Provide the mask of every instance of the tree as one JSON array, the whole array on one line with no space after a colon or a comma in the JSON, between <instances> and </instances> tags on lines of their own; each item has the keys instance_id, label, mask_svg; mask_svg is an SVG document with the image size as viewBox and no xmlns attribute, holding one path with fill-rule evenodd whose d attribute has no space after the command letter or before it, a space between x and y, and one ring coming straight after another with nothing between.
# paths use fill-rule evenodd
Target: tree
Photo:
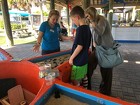
<instances>
[{"instance_id":1,"label":"tree","mask_svg":"<svg viewBox=\"0 0 140 105\"><path fill-rule=\"evenodd\" d=\"M8 46L13 46L14 45L12 33L11 28L10 20L8 12L8 7L7 0L1 0L2 7L2 11L4 22L5 31L7 35L7 37L8 41L7 39L8 43L7 42Z\"/></svg>"},{"instance_id":2,"label":"tree","mask_svg":"<svg viewBox=\"0 0 140 105\"><path fill-rule=\"evenodd\" d=\"M31 7L34 6L39 6L40 8L41 13L41 17L43 17L43 13L42 6L43 3L47 3L46 2L45 0L1 0L1 6L4 22L5 32L6 32L8 40L8 45L12 46L13 45L14 45L12 33L11 27L10 20L8 12L9 9L17 9L27 11L30 13L31 13ZM32 22L32 20L29 21ZM31 17L30 18L31 20Z\"/></svg>"},{"instance_id":3,"label":"tree","mask_svg":"<svg viewBox=\"0 0 140 105\"><path fill-rule=\"evenodd\" d=\"M41 21L45 21L43 19L43 12L42 5L45 4L46 4L46 0L8 0L9 8L10 9L16 9L20 10L29 11L27 12L31 14L31 7L35 6L40 8L41 17ZM31 23L33 21L31 19L33 18L29 17ZM32 26L32 23L31 24Z\"/></svg>"}]
</instances>

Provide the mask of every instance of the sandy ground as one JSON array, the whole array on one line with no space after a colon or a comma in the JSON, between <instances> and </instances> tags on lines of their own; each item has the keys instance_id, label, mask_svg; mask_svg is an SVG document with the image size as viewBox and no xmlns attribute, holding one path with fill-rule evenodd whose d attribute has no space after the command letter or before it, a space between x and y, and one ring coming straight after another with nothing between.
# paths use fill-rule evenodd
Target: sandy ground
<instances>
[{"instance_id":1,"label":"sandy ground","mask_svg":"<svg viewBox=\"0 0 140 105\"><path fill-rule=\"evenodd\" d=\"M88 105L88 104L80 102L81 101L76 100L65 95L62 95L62 93L60 98L55 98L53 94L45 105Z\"/></svg>"}]
</instances>

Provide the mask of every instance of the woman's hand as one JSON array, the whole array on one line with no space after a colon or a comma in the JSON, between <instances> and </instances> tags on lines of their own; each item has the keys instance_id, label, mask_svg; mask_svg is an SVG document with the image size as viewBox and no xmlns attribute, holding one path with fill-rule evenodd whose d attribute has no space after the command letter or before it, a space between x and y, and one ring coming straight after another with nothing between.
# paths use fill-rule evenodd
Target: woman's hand
<instances>
[{"instance_id":1,"label":"woman's hand","mask_svg":"<svg viewBox=\"0 0 140 105\"><path fill-rule=\"evenodd\" d=\"M95 28L96 27L96 23L94 22L92 22L92 27Z\"/></svg>"},{"instance_id":2,"label":"woman's hand","mask_svg":"<svg viewBox=\"0 0 140 105\"><path fill-rule=\"evenodd\" d=\"M40 48L40 44L43 36L45 34L43 32L39 31L39 34L37 39L37 43L34 45L32 50L35 52L38 52Z\"/></svg>"},{"instance_id":3,"label":"woman's hand","mask_svg":"<svg viewBox=\"0 0 140 105\"><path fill-rule=\"evenodd\" d=\"M33 46L33 51L35 52L39 52L40 47L40 43L39 45L38 43Z\"/></svg>"}]
</instances>

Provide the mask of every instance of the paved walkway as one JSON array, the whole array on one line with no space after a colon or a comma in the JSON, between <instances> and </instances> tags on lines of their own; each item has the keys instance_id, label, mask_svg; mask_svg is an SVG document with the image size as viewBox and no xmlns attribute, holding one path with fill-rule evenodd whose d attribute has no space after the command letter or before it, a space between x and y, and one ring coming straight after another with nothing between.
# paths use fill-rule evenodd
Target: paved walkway
<instances>
[{"instance_id":1,"label":"paved walkway","mask_svg":"<svg viewBox=\"0 0 140 105\"><path fill-rule=\"evenodd\" d=\"M114 68L113 77L112 94L113 97L117 97L127 101L136 103L140 103L140 44L132 44L134 43L128 44L124 43L120 48L120 52L121 51L125 61L124 63ZM38 56L40 55L40 51L39 53L32 52L32 44L26 44L22 45L17 45L11 48L3 48L8 52L15 58L30 58L34 56ZM100 70L99 72L99 67L97 67L97 71L96 69L93 76L93 80L92 83L93 89L91 90L95 90L98 91L98 89L101 79ZM61 42L61 50L67 49L71 48L72 43L70 42Z\"/></svg>"},{"instance_id":2,"label":"paved walkway","mask_svg":"<svg viewBox=\"0 0 140 105\"><path fill-rule=\"evenodd\" d=\"M112 96L120 98L127 101L136 103L140 103L140 44L122 44L121 48L120 46L120 51L122 52L122 56L124 57L125 62L122 64L114 68L113 77L112 94ZM99 66L98 69L94 72L92 84L93 88L93 90L98 90L99 85L101 80L101 74L100 76Z\"/></svg>"},{"instance_id":3,"label":"paved walkway","mask_svg":"<svg viewBox=\"0 0 140 105\"><path fill-rule=\"evenodd\" d=\"M35 56L40 56L41 54L40 50L39 52L33 52L32 49L34 44L19 44L21 45L16 45L9 48L7 48L4 46L1 47L4 49L14 57L12 58L21 58L22 59L27 58L31 58ZM72 46L72 42L70 41L63 41L65 42L60 42L61 50L63 50L70 49Z\"/></svg>"}]
</instances>

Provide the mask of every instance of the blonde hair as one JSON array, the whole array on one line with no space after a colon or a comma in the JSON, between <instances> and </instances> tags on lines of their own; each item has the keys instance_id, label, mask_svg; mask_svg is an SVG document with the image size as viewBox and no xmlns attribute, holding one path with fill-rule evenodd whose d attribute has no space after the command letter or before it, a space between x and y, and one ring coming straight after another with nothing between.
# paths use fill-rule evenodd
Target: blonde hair
<instances>
[{"instance_id":1,"label":"blonde hair","mask_svg":"<svg viewBox=\"0 0 140 105\"><path fill-rule=\"evenodd\" d=\"M60 15L58 11L56 10L51 10L49 13L48 20L49 22L49 20L51 17L51 16L55 15L59 17Z\"/></svg>"},{"instance_id":2,"label":"blonde hair","mask_svg":"<svg viewBox=\"0 0 140 105\"><path fill-rule=\"evenodd\" d=\"M98 14L96 8L95 8L91 6L89 7L85 10L85 13L90 15L93 19L96 19L96 17Z\"/></svg>"}]
</instances>

